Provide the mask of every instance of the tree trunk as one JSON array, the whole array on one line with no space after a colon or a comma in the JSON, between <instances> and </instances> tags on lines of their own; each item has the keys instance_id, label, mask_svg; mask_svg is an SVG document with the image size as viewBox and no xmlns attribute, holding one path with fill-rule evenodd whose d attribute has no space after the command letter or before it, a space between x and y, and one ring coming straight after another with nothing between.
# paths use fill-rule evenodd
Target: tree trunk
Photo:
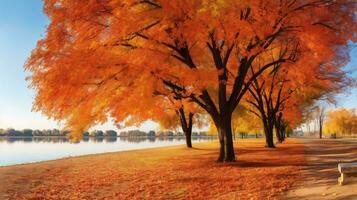
<instances>
[{"instance_id":1,"label":"tree trunk","mask_svg":"<svg viewBox=\"0 0 357 200\"><path fill-rule=\"evenodd\" d=\"M220 153L217 161L220 162L234 162L235 160L235 156L233 144L232 130L231 125L231 116L226 116L222 117L224 118L219 122L215 122L218 131L220 143Z\"/></svg>"},{"instance_id":2,"label":"tree trunk","mask_svg":"<svg viewBox=\"0 0 357 200\"><path fill-rule=\"evenodd\" d=\"M285 125L282 118L282 113L280 112L278 116L276 116L274 120L274 124L277 140L278 138L278 143L282 143L284 141L285 137Z\"/></svg>"},{"instance_id":3,"label":"tree trunk","mask_svg":"<svg viewBox=\"0 0 357 200\"><path fill-rule=\"evenodd\" d=\"M190 130L186 130L185 135L186 141L186 145L188 148L192 148L192 138L191 140L192 133L192 129Z\"/></svg>"},{"instance_id":4,"label":"tree trunk","mask_svg":"<svg viewBox=\"0 0 357 200\"><path fill-rule=\"evenodd\" d=\"M320 121L319 134L319 138L322 139L322 130L323 128L321 123Z\"/></svg>"},{"instance_id":5,"label":"tree trunk","mask_svg":"<svg viewBox=\"0 0 357 200\"><path fill-rule=\"evenodd\" d=\"M190 112L188 116L188 121L187 121L185 113L183 108L181 107L177 112L180 118L181 124L182 129L185 135L186 140L186 144L188 148L192 148L192 140L191 135L192 137L193 118L194 114Z\"/></svg>"},{"instance_id":6,"label":"tree trunk","mask_svg":"<svg viewBox=\"0 0 357 200\"><path fill-rule=\"evenodd\" d=\"M285 133L284 128L285 130L284 126L279 124L280 125L275 125L276 136L278 140L279 143L283 143L285 139Z\"/></svg>"},{"instance_id":7,"label":"tree trunk","mask_svg":"<svg viewBox=\"0 0 357 200\"><path fill-rule=\"evenodd\" d=\"M285 124L281 130L280 134L281 134L282 141L285 141L286 135L286 131L287 127Z\"/></svg>"},{"instance_id":8,"label":"tree trunk","mask_svg":"<svg viewBox=\"0 0 357 200\"><path fill-rule=\"evenodd\" d=\"M280 136L280 130L276 129L275 133L276 132L277 143L282 143L282 140Z\"/></svg>"},{"instance_id":9,"label":"tree trunk","mask_svg":"<svg viewBox=\"0 0 357 200\"><path fill-rule=\"evenodd\" d=\"M264 129L265 133L266 143L265 147L270 148L275 148L273 136L273 127L269 122L265 122L267 123L264 123Z\"/></svg>"}]
</instances>

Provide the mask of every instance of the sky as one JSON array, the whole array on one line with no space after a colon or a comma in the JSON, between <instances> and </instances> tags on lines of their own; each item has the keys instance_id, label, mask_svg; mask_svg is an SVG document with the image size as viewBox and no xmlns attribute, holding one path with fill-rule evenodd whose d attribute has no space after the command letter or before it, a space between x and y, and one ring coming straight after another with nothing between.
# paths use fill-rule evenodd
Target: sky
<instances>
[{"instance_id":1,"label":"sky","mask_svg":"<svg viewBox=\"0 0 357 200\"><path fill-rule=\"evenodd\" d=\"M42 10L43 5L42 0L10 0L1 2L0 25L0 117L0 128L10 128L23 129L27 128L38 129L45 129L60 128L61 126L57 123L40 114L31 111L32 107L33 99L35 95L34 91L28 88L29 83L25 79L29 74L23 70L23 66L30 54L32 49L35 48L37 41L45 36L46 26L49 22ZM352 89L346 94L339 95L337 98L337 107L357 108L357 89ZM351 51L351 61L348 65L348 70L357 66L357 47ZM158 128L153 122L148 122L139 128L146 131ZM95 127L99 129L115 129L111 123L104 124L106 125Z\"/></svg>"},{"instance_id":2,"label":"sky","mask_svg":"<svg viewBox=\"0 0 357 200\"><path fill-rule=\"evenodd\" d=\"M63 126L52 120L48 120L46 116L31 111L33 100L35 95L34 91L28 88L29 83L24 79L30 74L24 71L23 67L32 50L36 47L37 41L45 36L46 31L46 27L49 21L43 12L43 5L42 0L10 0L1 2L0 23L0 113L0 128L13 128L21 130L26 128L39 129L45 129L60 128ZM157 128L153 122L147 122L140 129L148 131ZM94 127L100 129L116 129L110 122L105 125ZM132 129L137 127L131 127Z\"/></svg>"}]
</instances>

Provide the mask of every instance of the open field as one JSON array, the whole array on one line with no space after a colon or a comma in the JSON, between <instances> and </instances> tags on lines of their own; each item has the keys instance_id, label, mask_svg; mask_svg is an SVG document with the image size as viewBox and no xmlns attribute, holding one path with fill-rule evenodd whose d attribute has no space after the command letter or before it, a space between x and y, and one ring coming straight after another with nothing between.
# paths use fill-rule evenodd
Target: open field
<instances>
[{"instance_id":1,"label":"open field","mask_svg":"<svg viewBox=\"0 0 357 200\"><path fill-rule=\"evenodd\" d=\"M194 144L195 149L188 149L183 145L179 146L87 156L77 157L39 163L0 168L0 199L278 199L301 178L299 170L304 163L304 157L303 144L295 139L290 139L283 145L276 149L265 149L263 139L252 139L235 142L238 161L232 164L220 164L215 162L218 152L218 143L212 142Z\"/></svg>"}]
</instances>

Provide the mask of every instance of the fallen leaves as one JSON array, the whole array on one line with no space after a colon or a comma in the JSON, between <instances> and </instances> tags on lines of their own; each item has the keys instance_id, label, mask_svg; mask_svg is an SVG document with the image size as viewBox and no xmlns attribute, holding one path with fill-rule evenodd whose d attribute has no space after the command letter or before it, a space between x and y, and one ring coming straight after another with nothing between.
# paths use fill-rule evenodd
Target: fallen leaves
<instances>
[{"instance_id":1,"label":"fallen leaves","mask_svg":"<svg viewBox=\"0 0 357 200\"><path fill-rule=\"evenodd\" d=\"M183 146L171 147L88 156L79 157L28 165L8 167L0 169L0 175L9 171L25 174L30 173L33 168L37 168L38 174L29 177L32 181L24 182L28 187L25 191L8 190L8 195L16 199L30 199L34 200L49 199L185 199L277 199L283 192L292 187L295 182L299 179L300 167L304 162L303 147L297 140L289 139L287 143L280 146L275 150L268 150L263 147L263 140L247 140L236 142L238 161L231 164L222 164L213 162L217 154L218 143L204 143L194 144L195 149L188 149ZM6 186L10 188L19 183L15 173Z\"/></svg>"}]
</instances>

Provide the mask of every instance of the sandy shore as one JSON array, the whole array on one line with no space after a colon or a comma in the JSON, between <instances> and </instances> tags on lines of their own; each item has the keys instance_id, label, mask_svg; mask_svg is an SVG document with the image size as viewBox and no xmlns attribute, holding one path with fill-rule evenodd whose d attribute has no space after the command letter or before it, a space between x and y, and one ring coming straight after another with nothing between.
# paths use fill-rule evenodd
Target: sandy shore
<instances>
[{"instance_id":1,"label":"sandy shore","mask_svg":"<svg viewBox=\"0 0 357 200\"><path fill-rule=\"evenodd\" d=\"M339 186L337 180L340 175L337 168L337 163L350 162L357 162L357 140L348 139L327 140L311 139L309 140L304 140L307 164L303 169L303 181L299 183L298 187L288 192L286 199L297 200L336 200L357 200L357 180L349 184L343 186Z\"/></svg>"},{"instance_id":2,"label":"sandy shore","mask_svg":"<svg viewBox=\"0 0 357 200\"><path fill-rule=\"evenodd\" d=\"M262 139L257 139L237 141L235 144L238 161L231 164L221 164L215 162L218 154L218 142L211 142L194 144L195 149L187 149L184 145L171 147L103 154L77 157L31 164L4 167L0 167L0 199L223 199L283 199L282 195L296 183L300 177L300 169L304 162L303 147L302 143L294 139L290 139L284 144L273 150L264 148L264 143Z\"/></svg>"}]
</instances>

